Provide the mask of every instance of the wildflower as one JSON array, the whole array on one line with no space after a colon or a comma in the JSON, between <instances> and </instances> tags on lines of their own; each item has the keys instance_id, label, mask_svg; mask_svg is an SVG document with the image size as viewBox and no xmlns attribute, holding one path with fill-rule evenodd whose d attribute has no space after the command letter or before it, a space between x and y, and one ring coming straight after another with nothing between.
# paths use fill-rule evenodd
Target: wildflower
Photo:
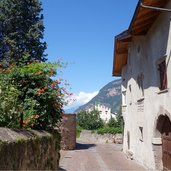
<instances>
[{"instance_id":1,"label":"wildflower","mask_svg":"<svg viewBox=\"0 0 171 171\"><path fill-rule=\"evenodd\" d=\"M36 114L37 115L32 115L31 117L32 119L36 119L40 117L40 115Z\"/></svg>"},{"instance_id":2,"label":"wildflower","mask_svg":"<svg viewBox=\"0 0 171 171\"><path fill-rule=\"evenodd\" d=\"M40 115L36 114L35 117L36 119L40 117Z\"/></svg>"},{"instance_id":3,"label":"wildflower","mask_svg":"<svg viewBox=\"0 0 171 171\"><path fill-rule=\"evenodd\" d=\"M45 89L43 87L42 89L38 88L37 92L38 90L38 94L41 94L45 92Z\"/></svg>"},{"instance_id":4,"label":"wildflower","mask_svg":"<svg viewBox=\"0 0 171 171\"><path fill-rule=\"evenodd\" d=\"M29 125L32 127L35 125L33 123Z\"/></svg>"},{"instance_id":5,"label":"wildflower","mask_svg":"<svg viewBox=\"0 0 171 171\"><path fill-rule=\"evenodd\" d=\"M58 80L56 80L57 85L58 84L60 84L62 83Z\"/></svg>"},{"instance_id":6,"label":"wildflower","mask_svg":"<svg viewBox=\"0 0 171 171\"><path fill-rule=\"evenodd\" d=\"M60 97L60 93L56 93L57 98L59 95Z\"/></svg>"},{"instance_id":7,"label":"wildflower","mask_svg":"<svg viewBox=\"0 0 171 171\"><path fill-rule=\"evenodd\" d=\"M36 72L35 75L39 75L43 73L40 71L38 72Z\"/></svg>"},{"instance_id":8,"label":"wildflower","mask_svg":"<svg viewBox=\"0 0 171 171\"><path fill-rule=\"evenodd\" d=\"M30 119L27 119L23 121L24 124L28 124L26 123L30 122Z\"/></svg>"}]
</instances>

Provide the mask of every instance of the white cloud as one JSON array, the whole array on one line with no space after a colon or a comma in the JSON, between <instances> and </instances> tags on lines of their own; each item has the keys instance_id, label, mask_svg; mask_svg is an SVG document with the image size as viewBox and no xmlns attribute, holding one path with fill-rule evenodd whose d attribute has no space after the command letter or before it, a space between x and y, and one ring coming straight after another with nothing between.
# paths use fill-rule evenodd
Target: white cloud
<instances>
[{"instance_id":1,"label":"white cloud","mask_svg":"<svg viewBox=\"0 0 171 171\"><path fill-rule=\"evenodd\" d=\"M67 106L64 107L65 111L66 110L73 108L76 108L87 103L88 102L94 97L98 94L98 91L94 91L96 92L89 93L83 92L78 93L80 94L75 94L70 98L72 99L74 99L70 101Z\"/></svg>"}]
</instances>

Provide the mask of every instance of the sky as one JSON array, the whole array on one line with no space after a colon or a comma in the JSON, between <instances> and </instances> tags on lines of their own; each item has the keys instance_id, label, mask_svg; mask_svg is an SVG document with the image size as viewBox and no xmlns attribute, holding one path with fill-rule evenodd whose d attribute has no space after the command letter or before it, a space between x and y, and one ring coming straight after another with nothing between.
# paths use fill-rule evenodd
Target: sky
<instances>
[{"instance_id":1,"label":"sky","mask_svg":"<svg viewBox=\"0 0 171 171\"><path fill-rule=\"evenodd\" d=\"M74 108L87 102L97 94L100 89L108 83L118 78L112 76L114 41L115 36L128 28L134 13L138 0L68 0L42 0L43 8L45 32L44 33L44 38L48 45L47 52L49 61L53 62L59 59L67 63L67 67L63 69L61 77L67 80L71 85L71 92L74 94L73 97L75 101L69 104L65 109Z\"/></svg>"}]
</instances>

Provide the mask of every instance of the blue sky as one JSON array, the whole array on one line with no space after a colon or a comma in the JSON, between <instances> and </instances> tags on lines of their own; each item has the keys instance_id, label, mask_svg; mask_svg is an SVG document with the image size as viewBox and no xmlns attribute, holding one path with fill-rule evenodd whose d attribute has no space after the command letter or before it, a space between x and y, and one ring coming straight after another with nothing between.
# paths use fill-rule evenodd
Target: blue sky
<instances>
[{"instance_id":1,"label":"blue sky","mask_svg":"<svg viewBox=\"0 0 171 171\"><path fill-rule=\"evenodd\" d=\"M43 8L45 31L44 38L48 45L47 53L49 61L54 61L58 59L68 63L67 68L63 70L63 74L61 76L71 84L72 89L71 91L75 94L75 98L81 102L74 105L80 105L91 99L95 95L97 94L98 90L108 83L116 78L112 77L113 54L114 42L114 36L127 29L133 16L138 0L130 0L132 1L124 0L42 0Z\"/></svg>"}]
</instances>

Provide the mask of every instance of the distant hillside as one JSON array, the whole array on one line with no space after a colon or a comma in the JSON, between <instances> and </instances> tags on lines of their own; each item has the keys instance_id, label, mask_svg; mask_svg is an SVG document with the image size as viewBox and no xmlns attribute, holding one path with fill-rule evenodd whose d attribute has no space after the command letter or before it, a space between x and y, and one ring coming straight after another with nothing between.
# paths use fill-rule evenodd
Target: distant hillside
<instances>
[{"instance_id":1,"label":"distant hillside","mask_svg":"<svg viewBox=\"0 0 171 171\"><path fill-rule=\"evenodd\" d=\"M81 106L75 111L76 113L80 111L85 110L95 105L95 103L99 103L98 102L107 106L111 108L112 110L112 112L117 112L121 104L121 80L114 80L103 87L96 96L87 103L82 106Z\"/></svg>"}]
</instances>

